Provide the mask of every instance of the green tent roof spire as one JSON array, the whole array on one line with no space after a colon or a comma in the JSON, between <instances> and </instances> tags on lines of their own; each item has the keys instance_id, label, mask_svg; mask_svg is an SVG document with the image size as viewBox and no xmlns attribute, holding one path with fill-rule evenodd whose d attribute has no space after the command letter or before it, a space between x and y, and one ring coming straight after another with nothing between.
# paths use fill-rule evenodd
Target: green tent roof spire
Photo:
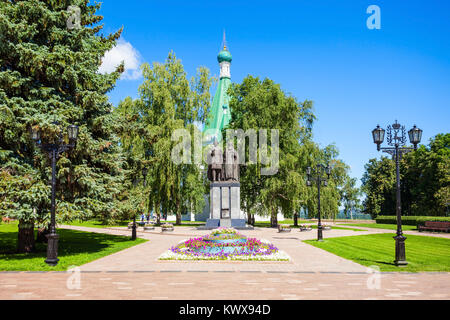
<instances>
[{"instance_id":1,"label":"green tent roof spire","mask_svg":"<svg viewBox=\"0 0 450 320\"><path fill-rule=\"evenodd\" d=\"M227 127L231 119L231 111L229 104L230 99L227 93L228 88L231 84L231 76L230 69L232 58L232 56L227 47L224 32L224 38L223 49L218 56L218 60L220 67L220 79L210 110L204 130L204 133L207 143L212 143L216 138L219 143L222 139L221 133L222 129Z\"/></svg>"}]
</instances>

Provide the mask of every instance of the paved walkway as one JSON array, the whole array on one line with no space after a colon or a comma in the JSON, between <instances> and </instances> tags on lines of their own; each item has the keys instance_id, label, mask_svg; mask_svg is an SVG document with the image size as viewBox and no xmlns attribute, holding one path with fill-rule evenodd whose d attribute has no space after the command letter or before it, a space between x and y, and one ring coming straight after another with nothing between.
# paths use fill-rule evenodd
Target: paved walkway
<instances>
[{"instance_id":1,"label":"paved walkway","mask_svg":"<svg viewBox=\"0 0 450 320\"><path fill-rule=\"evenodd\" d=\"M138 234L142 238L150 239L150 241L81 266L82 271L161 271L166 270L187 271L191 270L222 271L280 271L325 272L364 272L368 269L358 264L304 243L301 241L307 239L315 239L317 233L313 231L307 232L301 232L294 230L290 233L278 233L276 229L266 228L257 228L253 230L240 231L246 236L261 239L266 239L288 254L293 261L287 262L275 262L235 261L231 262L225 261L161 261L157 258L171 247L186 239L197 236L206 235L209 231L188 227L176 227L173 233L162 233L158 231ZM367 232L359 232L344 230L333 230L324 232L325 237L336 237L350 235L367 234ZM106 232L113 234L123 234L130 235L130 230L115 228ZM87 231L100 232L92 228L68 227L68 228Z\"/></svg>"},{"instance_id":2,"label":"paved walkway","mask_svg":"<svg viewBox=\"0 0 450 320\"><path fill-rule=\"evenodd\" d=\"M247 236L269 240L291 257L291 262L254 262L200 261L195 262L173 261L160 261L156 259L171 246L187 238L204 235L209 232L189 227L176 227L173 233L161 233L159 228L153 232L138 232L138 236L151 240L147 242L81 266L80 273L53 272L47 273L0 273L0 299L185 299L190 300L207 299L253 299L257 300L274 299L450 299L450 273L375 273L370 269L302 242L307 239L315 239L318 231L302 232L294 230L290 233L278 233L276 229L260 228L240 232ZM357 232L350 230L336 229L324 232L324 238L390 232L379 229ZM68 226L63 228L120 235L130 235L130 230L123 228L114 228L104 229ZM76 287L78 278L80 287Z\"/></svg>"},{"instance_id":3,"label":"paved walkway","mask_svg":"<svg viewBox=\"0 0 450 320\"><path fill-rule=\"evenodd\" d=\"M236 272L228 273L216 271L212 272L141 272L121 273L116 272L80 273L80 288L76 288L76 282L71 281L73 276L65 273L45 273L41 274L25 273L16 274L6 273L0 274L0 299L80 299L85 300L100 299L193 300L305 300L316 299L339 300L365 300L378 299L383 300L424 299L449 300L450 275L446 274L387 274L375 275L352 273L341 274L319 273L306 274L298 273L256 273Z\"/></svg>"}]
</instances>

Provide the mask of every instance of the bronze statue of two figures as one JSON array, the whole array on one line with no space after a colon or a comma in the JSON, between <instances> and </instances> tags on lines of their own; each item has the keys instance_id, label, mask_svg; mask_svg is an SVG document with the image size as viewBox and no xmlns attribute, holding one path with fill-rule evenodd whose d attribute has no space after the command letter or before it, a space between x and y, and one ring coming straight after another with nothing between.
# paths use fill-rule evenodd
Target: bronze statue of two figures
<instances>
[{"instance_id":1,"label":"bronze statue of two figures","mask_svg":"<svg viewBox=\"0 0 450 320\"><path fill-rule=\"evenodd\" d=\"M225 181L234 182L232 181L238 182L240 173L239 168L239 156L237 152L234 148L231 142L229 142L224 152L223 153L219 146L216 140L208 155L208 179L212 182L216 182Z\"/></svg>"},{"instance_id":2,"label":"bronze statue of two figures","mask_svg":"<svg viewBox=\"0 0 450 320\"><path fill-rule=\"evenodd\" d=\"M208 171L207 170L208 179L211 181L209 202L210 206L210 216L205 226L201 227L203 229L214 229L218 227L232 227L238 229L252 229L252 227L246 225L245 214L240 209L240 188L239 155L233 147L233 143L229 142L223 152L219 146L216 140L207 155Z\"/></svg>"}]
</instances>

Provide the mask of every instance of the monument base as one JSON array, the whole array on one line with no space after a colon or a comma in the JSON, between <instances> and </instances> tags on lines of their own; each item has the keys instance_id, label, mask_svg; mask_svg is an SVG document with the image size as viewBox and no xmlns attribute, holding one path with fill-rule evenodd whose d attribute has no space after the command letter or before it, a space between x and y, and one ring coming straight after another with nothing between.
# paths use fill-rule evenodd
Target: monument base
<instances>
[{"instance_id":1,"label":"monument base","mask_svg":"<svg viewBox=\"0 0 450 320\"><path fill-rule=\"evenodd\" d=\"M206 225L198 227L197 229L202 230L210 230L215 229L220 227L227 228L234 228L238 230L253 230L254 228L253 226L249 225L246 224L246 220L244 219L208 219L206 223Z\"/></svg>"}]
</instances>

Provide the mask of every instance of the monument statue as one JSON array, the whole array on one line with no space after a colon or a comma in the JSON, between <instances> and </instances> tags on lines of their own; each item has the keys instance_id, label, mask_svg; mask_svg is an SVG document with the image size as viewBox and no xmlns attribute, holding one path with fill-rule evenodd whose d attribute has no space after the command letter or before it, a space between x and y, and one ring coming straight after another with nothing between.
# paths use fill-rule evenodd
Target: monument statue
<instances>
[{"instance_id":1,"label":"monument statue","mask_svg":"<svg viewBox=\"0 0 450 320\"><path fill-rule=\"evenodd\" d=\"M216 139L213 146L211 149L208 154L208 170L207 175L209 180L213 182L217 182L222 180L223 176L223 156L222 151L219 146L218 148L218 143Z\"/></svg>"},{"instance_id":2,"label":"monument statue","mask_svg":"<svg viewBox=\"0 0 450 320\"><path fill-rule=\"evenodd\" d=\"M234 149L233 144L230 140L227 145L227 147L224 153L224 168L223 172L225 181L239 181L239 156L236 150Z\"/></svg>"}]
</instances>

